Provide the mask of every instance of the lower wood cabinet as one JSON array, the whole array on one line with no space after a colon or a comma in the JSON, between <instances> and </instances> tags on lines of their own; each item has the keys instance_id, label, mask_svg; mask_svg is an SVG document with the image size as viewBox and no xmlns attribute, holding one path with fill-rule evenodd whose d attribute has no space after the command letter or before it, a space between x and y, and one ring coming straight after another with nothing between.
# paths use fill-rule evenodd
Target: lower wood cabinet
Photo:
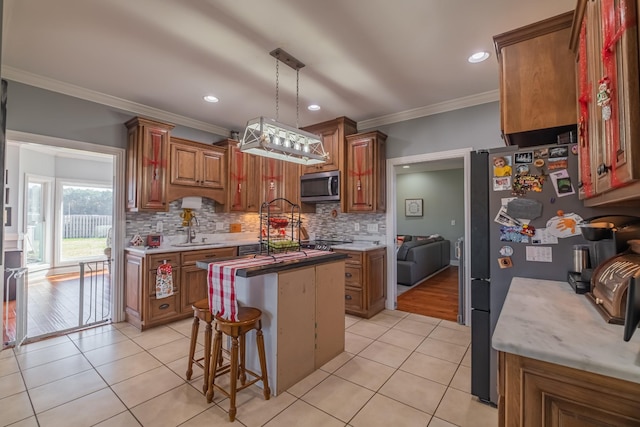
<instances>
[{"instance_id":1,"label":"lower wood cabinet","mask_svg":"<svg viewBox=\"0 0 640 427\"><path fill-rule=\"evenodd\" d=\"M537 427L542 426L585 427L627 427L640 425L640 384L617 379L507 353L499 353L500 376L499 381L499 426L504 427Z\"/></svg>"},{"instance_id":2,"label":"lower wood cabinet","mask_svg":"<svg viewBox=\"0 0 640 427\"><path fill-rule=\"evenodd\" d=\"M183 318L187 318L193 315L192 306L193 302L207 297L207 271L196 267L196 261L211 260L218 258L235 256L238 252L236 247L220 248L146 255L139 255L128 252L125 253L125 279L124 283L125 291L125 320L138 328L142 330ZM172 279L174 291L173 295L165 298L156 298L155 286L158 266L168 262L172 267Z\"/></svg>"},{"instance_id":3,"label":"lower wood cabinet","mask_svg":"<svg viewBox=\"0 0 640 427\"><path fill-rule=\"evenodd\" d=\"M369 251L363 251L335 250L336 253L345 253L348 257L345 263L345 313L354 315L369 318L384 309L386 297L386 247Z\"/></svg>"}]
</instances>

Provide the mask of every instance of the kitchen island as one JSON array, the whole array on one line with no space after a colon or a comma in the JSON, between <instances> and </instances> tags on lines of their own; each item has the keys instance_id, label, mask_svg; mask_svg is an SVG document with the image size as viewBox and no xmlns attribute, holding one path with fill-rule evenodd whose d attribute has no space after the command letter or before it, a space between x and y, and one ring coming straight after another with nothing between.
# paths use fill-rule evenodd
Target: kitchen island
<instances>
[{"instance_id":1,"label":"kitchen island","mask_svg":"<svg viewBox=\"0 0 640 427\"><path fill-rule=\"evenodd\" d=\"M236 295L239 305L256 307L262 310L262 326L270 387L274 395L280 394L344 351L345 255L330 252L308 251L311 256L284 261L275 256L268 263L252 267L241 268L236 271L235 286ZM247 368L256 371L260 371L255 342L255 334L248 334L247 339ZM207 270L211 261L204 260L196 263L199 268Z\"/></svg>"},{"instance_id":2,"label":"kitchen island","mask_svg":"<svg viewBox=\"0 0 640 427\"><path fill-rule=\"evenodd\" d=\"M520 278L516 277L512 281L492 338L493 347L499 351L498 407L501 426L539 426L543 425L596 426L640 426L640 334L636 333L630 342L623 342L623 326L607 324L584 295L576 294L566 282Z\"/></svg>"}]
</instances>

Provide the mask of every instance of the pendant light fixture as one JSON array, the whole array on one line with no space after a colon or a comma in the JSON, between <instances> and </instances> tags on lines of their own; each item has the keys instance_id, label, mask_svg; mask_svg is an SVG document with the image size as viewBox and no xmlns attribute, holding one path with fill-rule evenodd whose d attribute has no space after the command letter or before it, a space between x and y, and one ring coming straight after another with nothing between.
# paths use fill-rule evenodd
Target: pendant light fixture
<instances>
[{"instance_id":1,"label":"pendant light fixture","mask_svg":"<svg viewBox=\"0 0 640 427\"><path fill-rule=\"evenodd\" d=\"M299 70L305 66L304 64L280 48L270 51L270 55L276 58L276 118L274 119L262 116L248 121L245 130L240 146L241 151L256 155L307 165L321 164L326 162L328 155L325 151L320 137L305 131L298 129L299 109ZM279 122L279 65L280 61L296 70L296 127L290 126Z\"/></svg>"}]
</instances>

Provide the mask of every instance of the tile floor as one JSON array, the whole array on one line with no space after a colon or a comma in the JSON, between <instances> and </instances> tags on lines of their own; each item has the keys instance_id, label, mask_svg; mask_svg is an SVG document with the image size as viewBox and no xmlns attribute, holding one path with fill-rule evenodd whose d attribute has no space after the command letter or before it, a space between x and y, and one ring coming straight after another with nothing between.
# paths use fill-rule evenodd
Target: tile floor
<instances>
[{"instance_id":1,"label":"tile floor","mask_svg":"<svg viewBox=\"0 0 640 427\"><path fill-rule=\"evenodd\" d=\"M238 393L237 426L348 426L352 427L399 426L406 427L497 426L497 409L478 402L470 393L470 329L452 322L398 311L386 310L369 320L345 316L345 352L279 396L264 400L260 389L250 388ZM202 373L196 366L192 381L184 380L191 323L190 319L142 332L125 323L108 325L34 343L0 352L0 426L73 426L192 426L228 424L228 401L218 394L210 405L201 393Z\"/></svg>"}]
</instances>

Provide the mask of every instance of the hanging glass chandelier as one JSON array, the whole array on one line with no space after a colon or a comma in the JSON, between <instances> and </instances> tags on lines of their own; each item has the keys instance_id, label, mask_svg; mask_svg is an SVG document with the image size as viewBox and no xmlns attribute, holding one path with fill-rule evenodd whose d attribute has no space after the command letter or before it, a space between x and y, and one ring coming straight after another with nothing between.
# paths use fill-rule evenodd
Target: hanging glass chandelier
<instances>
[{"instance_id":1,"label":"hanging glass chandelier","mask_svg":"<svg viewBox=\"0 0 640 427\"><path fill-rule=\"evenodd\" d=\"M305 65L283 50L279 48L272 51L270 55L276 58L276 119L262 116L248 121L245 130L240 146L241 151L256 155L307 165L321 164L327 161L328 155L325 151L320 137L305 131L298 129L299 105L299 70ZM279 108L279 65L281 61L296 70L296 127L278 122Z\"/></svg>"}]
</instances>

